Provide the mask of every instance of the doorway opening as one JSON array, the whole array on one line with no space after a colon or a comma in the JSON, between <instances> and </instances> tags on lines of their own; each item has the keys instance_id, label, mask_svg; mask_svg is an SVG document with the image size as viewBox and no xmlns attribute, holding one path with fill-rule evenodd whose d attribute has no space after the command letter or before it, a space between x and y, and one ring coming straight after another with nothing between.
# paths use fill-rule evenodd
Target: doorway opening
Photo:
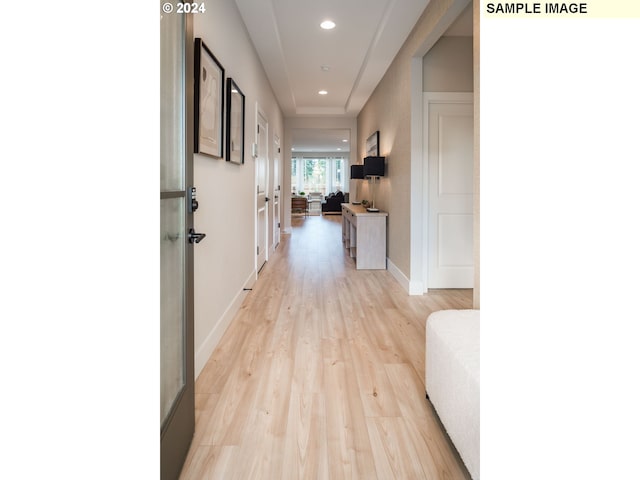
<instances>
[{"instance_id":1,"label":"doorway opening","mask_svg":"<svg viewBox=\"0 0 640 480\"><path fill-rule=\"evenodd\" d=\"M349 177L348 172L350 156L350 129L294 129L292 137L291 166L291 178L290 178L292 206L291 212L292 216L307 215L322 215L325 199L329 196L338 192L347 195L349 190Z\"/></svg>"}]
</instances>

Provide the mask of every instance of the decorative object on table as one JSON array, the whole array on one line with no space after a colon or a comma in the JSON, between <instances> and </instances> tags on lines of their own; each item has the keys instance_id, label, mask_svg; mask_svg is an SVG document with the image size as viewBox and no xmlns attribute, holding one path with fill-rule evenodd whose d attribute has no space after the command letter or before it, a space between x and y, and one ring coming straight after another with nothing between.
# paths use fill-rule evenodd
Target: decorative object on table
<instances>
[{"instance_id":1,"label":"decorative object on table","mask_svg":"<svg viewBox=\"0 0 640 480\"><path fill-rule=\"evenodd\" d=\"M368 200L364 199L361 202L362 206L366 208L369 204Z\"/></svg>"},{"instance_id":2,"label":"decorative object on table","mask_svg":"<svg viewBox=\"0 0 640 480\"><path fill-rule=\"evenodd\" d=\"M204 154L218 158L223 158L223 131L224 117L223 113L224 97L224 69L213 54L200 38L195 38L195 57L194 66L195 74L194 97L195 131L194 152Z\"/></svg>"},{"instance_id":3,"label":"decorative object on table","mask_svg":"<svg viewBox=\"0 0 640 480\"><path fill-rule=\"evenodd\" d=\"M305 196L305 192L303 191L302 191L297 195L301 196Z\"/></svg>"},{"instance_id":4,"label":"decorative object on table","mask_svg":"<svg viewBox=\"0 0 640 480\"><path fill-rule=\"evenodd\" d=\"M365 152L367 157L372 156L380 156L379 145L379 131L377 131L367 138L366 143L366 147Z\"/></svg>"},{"instance_id":5,"label":"decorative object on table","mask_svg":"<svg viewBox=\"0 0 640 480\"><path fill-rule=\"evenodd\" d=\"M355 165L351 165L350 179L354 180L359 180L364 179L364 166L357 164ZM357 201L358 195L358 184L356 183L355 201L350 202L355 205L361 204Z\"/></svg>"},{"instance_id":6,"label":"decorative object on table","mask_svg":"<svg viewBox=\"0 0 640 480\"><path fill-rule=\"evenodd\" d=\"M364 159L364 176L373 182L372 191L372 202L371 207L367 208L368 211L372 212L376 212L380 211L375 207L375 194L376 184L380 177L384 176L385 170L385 157L375 156L369 156Z\"/></svg>"},{"instance_id":7,"label":"decorative object on table","mask_svg":"<svg viewBox=\"0 0 640 480\"><path fill-rule=\"evenodd\" d=\"M244 164L244 142L245 96L238 86L232 78L228 78L227 83L227 156L226 160L232 163L239 164Z\"/></svg>"}]
</instances>

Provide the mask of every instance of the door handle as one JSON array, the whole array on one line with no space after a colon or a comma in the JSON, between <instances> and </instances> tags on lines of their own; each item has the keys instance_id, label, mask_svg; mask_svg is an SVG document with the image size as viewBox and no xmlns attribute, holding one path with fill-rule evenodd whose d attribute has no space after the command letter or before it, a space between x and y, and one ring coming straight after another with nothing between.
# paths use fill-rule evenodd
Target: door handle
<instances>
[{"instance_id":1,"label":"door handle","mask_svg":"<svg viewBox=\"0 0 640 480\"><path fill-rule=\"evenodd\" d=\"M203 233L198 233L192 228L189 229L188 237L189 243L193 244L194 243L198 243L207 236Z\"/></svg>"},{"instance_id":2,"label":"door handle","mask_svg":"<svg viewBox=\"0 0 640 480\"><path fill-rule=\"evenodd\" d=\"M269 202L271 200L267 197L265 197L265 202Z\"/></svg>"}]
</instances>

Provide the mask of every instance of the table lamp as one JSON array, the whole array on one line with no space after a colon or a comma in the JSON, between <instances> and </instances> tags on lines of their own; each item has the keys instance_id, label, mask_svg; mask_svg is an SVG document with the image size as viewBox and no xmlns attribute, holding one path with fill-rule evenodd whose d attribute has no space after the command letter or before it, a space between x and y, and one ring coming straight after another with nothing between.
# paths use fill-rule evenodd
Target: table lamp
<instances>
[{"instance_id":1,"label":"table lamp","mask_svg":"<svg viewBox=\"0 0 640 480\"><path fill-rule=\"evenodd\" d=\"M354 180L359 180L364 179L364 166L357 164L355 165L351 165L350 179ZM357 200L358 196L358 185L356 182L356 190L355 201L352 201L352 204L357 205L361 203L361 202Z\"/></svg>"},{"instance_id":2,"label":"table lamp","mask_svg":"<svg viewBox=\"0 0 640 480\"><path fill-rule=\"evenodd\" d=\"M373 196L371 208L367 208L367 211L374 212L380 211L375 206L375 187L376 181L382 176L384 176L385 170L385 157L377 156L369 156L364 158L364 164L363 173L365 178L373 179L372 196Z\"/></svg>"}]
</instances>

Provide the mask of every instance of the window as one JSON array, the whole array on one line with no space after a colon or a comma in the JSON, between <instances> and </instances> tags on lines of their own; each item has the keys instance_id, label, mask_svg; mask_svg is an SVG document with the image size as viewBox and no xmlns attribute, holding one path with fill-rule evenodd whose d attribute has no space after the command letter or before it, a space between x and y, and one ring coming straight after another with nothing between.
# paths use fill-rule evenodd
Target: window
<instances>
[{"instance_id":1,"label":"window","mask_svg":"<svg viewBox=\"0 0 640 480\"><path fill-rule=\"evenodd\" d=\"M291 182L293 193L302 192L320 192L325 195L338 190L344 191L349 184L345 185L344 174L346 162L343 157L335 158L292 158L292 173Z\"/></svg>"}]
</instances>

